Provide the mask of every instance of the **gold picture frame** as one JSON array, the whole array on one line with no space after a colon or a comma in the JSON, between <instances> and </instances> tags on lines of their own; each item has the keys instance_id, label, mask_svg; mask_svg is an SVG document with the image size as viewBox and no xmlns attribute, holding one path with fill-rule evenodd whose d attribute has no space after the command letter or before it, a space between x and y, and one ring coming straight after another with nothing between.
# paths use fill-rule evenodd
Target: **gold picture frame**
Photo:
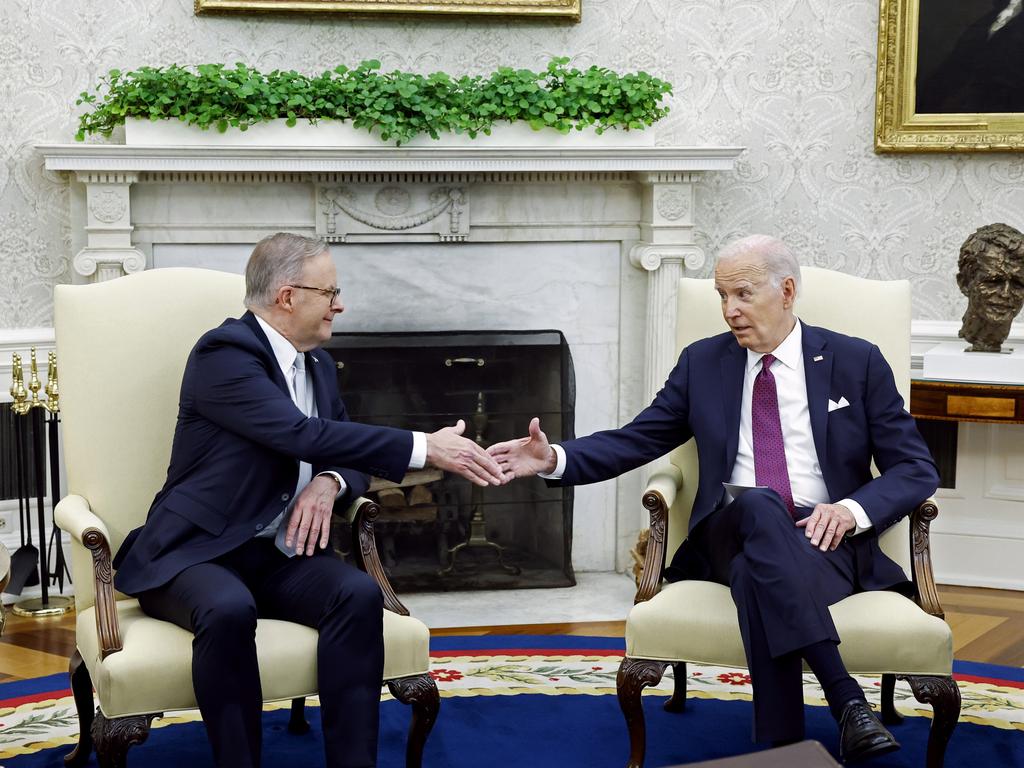
<instances>
[{"instance_id":1,"label":"gold picture frame","mask_svg":"<svg viewBox=\"0 0 1024 768\"><path fill-rule=\"evenodd\" d=\"M552 18L580 22L582 0L434 0L428 3L421 0L195 0L195 14L231 12L280 12L303 13L342 12L376 14L406 13L427 14L458 14Z\"/></svg>"},{"instance_id":2,"label":"gold picture frame","mask_svg":"<svg viewBox=\"0 0 1024 768\"><path fill-rule=\"evenodd\" d=\"M1003 83L986 79L995 70L1004 78L1007 72L995 69L994 57L1001 51L992 41L1013 32L1012 42L1024 37L1024 14L1009 9L1002 18L991 0L956 0L957 5L948 7L940 20L938 9L954 0L880 0L875 127L875 152L993 152L1024 151L1024 97L1018 98L1016 85L1000 89ZM961 27L951 24L948 10L952 9L965 24ZM928 6L926 25L922 27L922 1ZM1019 83L1024 83L1024 72L1011 73ZM923 28L928 39L920 40Z\"/></svg>"}]
</instances>

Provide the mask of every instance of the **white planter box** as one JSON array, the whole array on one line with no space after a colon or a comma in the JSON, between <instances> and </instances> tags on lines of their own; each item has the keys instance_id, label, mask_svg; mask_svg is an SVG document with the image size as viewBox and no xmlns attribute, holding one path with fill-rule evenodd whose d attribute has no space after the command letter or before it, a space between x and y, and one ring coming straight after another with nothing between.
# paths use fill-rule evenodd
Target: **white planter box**
<instances>
[{"instance_id":1,"label":"white planter box","mask_svg":"<svg viewBox=\"0 0 1024 768\"><path fill-rule=\"evenodd\" d=\"M385 146L394 146L394 141L384 142L366 130L354 128L351 123L326 120L313 124L300 120L294 127L288 127L284 119L254 125L244 132L232 127L222 134L214 128L203 130L176 120L158 120L127 119L125 126L126 145L137 147L198 146L295 147L362 147L379 149ZM550 128L534 131L526 122L495 124L490 136L479 134L475 140L464 134L441 134L437 141L426 135L418 136L402 147L415 148L431 147L444 148L476 147L480 146L534 148L584 147L603 148L653 147L655 135L651 127L641 131L609 130L598 136L593 130L578 131L562 134Z\"/></svg>"}]
</instances>

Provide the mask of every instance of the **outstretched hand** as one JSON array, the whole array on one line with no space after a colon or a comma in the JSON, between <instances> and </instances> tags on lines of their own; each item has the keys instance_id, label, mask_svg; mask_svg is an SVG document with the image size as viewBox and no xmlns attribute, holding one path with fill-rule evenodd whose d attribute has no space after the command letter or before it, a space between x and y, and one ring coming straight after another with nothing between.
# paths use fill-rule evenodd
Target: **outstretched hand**
<instances>
[{"instance_id":1,"label":"outstretched hand","mask_svg":"<svg viewBox=\"0 0 1024 768\"><path fill-rule=\"evenodd\" d=\"M479 486L502 485L508 481L498 463L477 443L462 436L466 426L464 420L460 419L455 426L446 427L426 435L427 443L427 464L437 468L458 474Z\"/></svg>"},{"instance_id":2,"label":"outstretched hand","mask_svg":"<svg viewBox=\"0 0 1024 768\"><path fill-rule=\"evenodd\" d=\"M549 474L554 471L557 465L557 458L545 434L540 428L539 418L534 417L529 424L529 436L495 444L489 447L487 452L496 459L504 474L508 479L527 477L539 474Z\"/></svg>"}]
</instances>

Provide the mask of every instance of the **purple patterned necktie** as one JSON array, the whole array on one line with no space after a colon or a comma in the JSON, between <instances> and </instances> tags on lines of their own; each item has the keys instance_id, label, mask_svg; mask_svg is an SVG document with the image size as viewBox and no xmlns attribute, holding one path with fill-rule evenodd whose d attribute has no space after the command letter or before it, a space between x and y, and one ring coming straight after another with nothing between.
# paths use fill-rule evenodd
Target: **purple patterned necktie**
<instances>
[{"instance_id":1,"label":"purple patterned necktie","mask_svg":"<svg viewBox=\"0 0 1024 768\"><path fill-rule=\"evenodd\" d=\"M779 411L776 381L770 369L776 358L769 353L761 358L762 367L754 382L751 407L755 481L758 486L765 486L777 492L792 516L794 506L787 464Z\"/></svg>"}]
</instances>

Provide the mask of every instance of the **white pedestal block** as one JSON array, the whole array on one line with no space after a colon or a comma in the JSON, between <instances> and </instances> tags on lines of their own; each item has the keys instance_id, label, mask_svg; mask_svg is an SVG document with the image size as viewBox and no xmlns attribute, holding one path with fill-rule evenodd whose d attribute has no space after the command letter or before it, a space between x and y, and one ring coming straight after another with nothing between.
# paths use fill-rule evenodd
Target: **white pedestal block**
<instances>
[{"instance_id":1,"label":"white pedestal block","mask_svg":"<svg viewBox=\"0 0 1024 768\"><path fill-rule=\"evenodd\" d=\"M923 354L923 376L927 379L1005 384L1024 384L1024 347L1003 347L1013 351L996 353L968 352L969 344L961 341L940 343Z\"/></svg>"}]
</instances>

